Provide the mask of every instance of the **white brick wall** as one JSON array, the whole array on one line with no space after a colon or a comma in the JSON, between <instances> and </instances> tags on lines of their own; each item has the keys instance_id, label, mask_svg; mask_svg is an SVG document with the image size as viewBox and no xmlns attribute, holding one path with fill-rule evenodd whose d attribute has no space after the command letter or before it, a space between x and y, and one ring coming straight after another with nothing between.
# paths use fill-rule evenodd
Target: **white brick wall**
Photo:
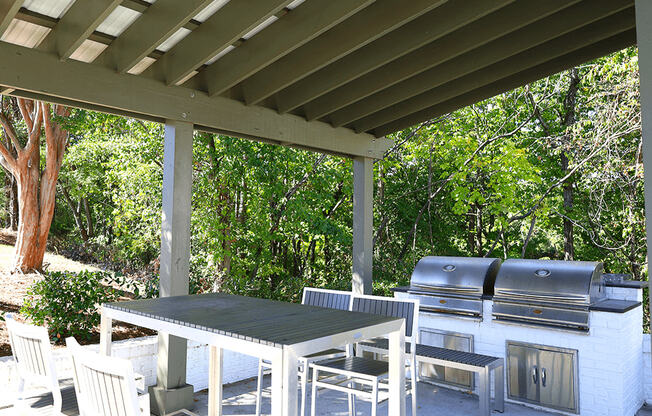
<instances>
[{"instance_id":1,"label":"white brick wall","mask_svg":"<svg viewBox=\"0 0 652 416\"><path fill-rule=\"evenodd\" d=\"M643 307L636 308L626 313L590 312L590 333L586 334L549 328L541 328L512 324L499 323L492 320L492 301L486 299L483 303L483 321L421 313L419 324L421 328L430 328L474 335L475 352L494 356L505 357L506 340L561 347L578 350L580 414L586 416L634 416L646 397L652 397L652 370L650 370L650 353L646 354L648 372L646 376L645 395L643 385L644 375L643 360L643 349L645 344L649 352L649 341L644 344L642 330ZM608 288L610 298L641 301L641 290L622 288ZM396 293L397 297L407 296L402 293Z\"/></svg>"},{"instance_id":2,"label":"white brick wall","mask_svg":"<svg viewBox=\"0 0 652 416\"><path fill-rule=\"evenodd\" d=\"M143 375L147 386L156 384L157 336L152 336L112 342L112 355L129 359L134 367L135 372ZM187 367L187 382L194 386L195 391L208 388L208 346L190 340L188 344ZM231 383L256 376L258 362L257 358L226 350L224 350L224 384ZM16 384L16 374L12 357L0 357L0 392L15 392ZM64 348L56 348L53 354L55 359L57 371L60 378L72 377L71 362ZM0 407L7 404L13 394L0 394ZM90 345L83 347L99 352L99 345Z\"/></svg>"},{"instance_id":3,"label":"white brick wall","mask_svg":"<svg viewBox=\"0 0 652 416\"><path fill-rule=\"evenodd\" d=\"M643 344L642 348L644 357L643 362L644 381L643 385L644 391L644 396L646 401L648 405L652 405L652 359L650 339L650 334L644 334L643 339Z\"/></svg>"}]
</instances>

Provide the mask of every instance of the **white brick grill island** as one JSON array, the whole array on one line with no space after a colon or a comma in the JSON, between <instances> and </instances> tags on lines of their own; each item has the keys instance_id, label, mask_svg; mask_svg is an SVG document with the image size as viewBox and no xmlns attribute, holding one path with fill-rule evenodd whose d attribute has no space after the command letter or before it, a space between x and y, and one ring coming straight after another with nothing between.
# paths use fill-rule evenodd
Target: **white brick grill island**
<instances>
[{"instance_id":1,"label":"white brick grill island","mask_svg":"<svg viewBox=\"0 0 652 416\"><path fill-rule=\"evenodd\" d=\"M627 312L590 311L590 328L588 333L544 327L538 327L515 323L498 322L492 319L493 300L485 299L483 303L483 320L421 311L419 321L421 330L433 329L473 335L474 341L474 352L489 355L506 358L506 341L513 341L578 350L579 396L580 414L584 416L633 416L645 402L644 380L643 335L642 331L643 309L642 303ZM642 290L637 288L607 287L607 298L642 302ZM398 288L394 295L399 298L408 298L408 294ZM534 407L538 406L517 402Z\"/></svg>"}]
</instances>

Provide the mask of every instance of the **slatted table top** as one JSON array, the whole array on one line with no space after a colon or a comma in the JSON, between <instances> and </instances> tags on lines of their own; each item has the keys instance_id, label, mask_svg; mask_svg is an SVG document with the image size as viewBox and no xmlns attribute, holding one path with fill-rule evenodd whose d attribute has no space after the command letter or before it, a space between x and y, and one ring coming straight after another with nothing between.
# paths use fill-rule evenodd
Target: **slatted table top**
<instances>
[{"instance_id":1,"label":"slatted table top","mask_svg":"<svg viewBox=\"0 0 652 416\"><path fill-rule=\"evenodd\" d=\"M364 313L344 311L263 299L219 293L180 296L110 303L102 305L109 310L117 310L207 331L276 347L288 346L328 336L335 335L397 320L396 318Z\"/></svg>"}]
</instances>

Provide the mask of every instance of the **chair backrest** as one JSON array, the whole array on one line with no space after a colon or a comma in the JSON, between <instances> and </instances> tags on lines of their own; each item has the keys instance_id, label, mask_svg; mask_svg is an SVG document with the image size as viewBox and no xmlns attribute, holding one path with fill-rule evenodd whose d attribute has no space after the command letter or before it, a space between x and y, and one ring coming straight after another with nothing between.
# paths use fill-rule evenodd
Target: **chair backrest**
<instances>
[{"instance_id":1,"label":"chair backrest","mask_svg":"<svg viewBox=\"0 0 652 416\"><path fill-rule=\"evenodd\" d=\"M352 292L308 287L304 288L302 304L341 310L349 310Z\"/></svg>"},{"instance_id":2,"label":"chair backrest","mask_svg":"<svg viewBox=\"0 0 652 416\"><path fill-rule=\"evenodd\" d=\"M370 313L399 318L404 318L406 322L405 331L406 341L414 345L418 342L419 332L418 322L419 310L419 301L416 299L400 299L369 295L353 294L351 302L351 311Z\"/></svg>"},{"instance_id":3,"label":"chair backrest","mask_svg":"<svg viewBox=\"0 0 652 416\"><path fill-rule=\"evenodd\" d=\"M82 349L73 338L68 338L67 343L73 362L75 390L77 394L79 408L82 415L112 416L141 416L133 370L131 363L127 360L114 357L104 356Z\"/></svg>"},{"instance_id":4,"label":"chair backrest","mask_svg":"<svg viewBox=\"0 0 652 416\"><path fill-rule=\"evenodd\" d=\"M14 319L12 314L7 314L5 318L11 347L14 359L16 363L18 374L22 379L53 388L58 388L58 381L51 346L49 342L48 332L46 328L18 322Z\"/></svg>"}]
</instances>

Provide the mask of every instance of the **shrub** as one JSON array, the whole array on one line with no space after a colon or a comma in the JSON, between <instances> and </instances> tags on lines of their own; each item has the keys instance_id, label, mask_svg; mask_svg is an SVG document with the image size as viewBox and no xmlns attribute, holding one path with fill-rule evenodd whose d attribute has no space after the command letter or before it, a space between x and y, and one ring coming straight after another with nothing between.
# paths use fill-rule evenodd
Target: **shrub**
<instances>
[{"instance_id":1,"label":"shrub","mask_svg":"<svg viewBox=\"0 0 652 416\"><path fill-rule=\"evenodd\" d=\"M30 318L37 325L47 325L51 336L55 339L62 340L68 335L87 340L91 337L92 331L100 322L99 304L112 301L117 299L117 294L115 290L102 284L103 279L110 279L111 275L106 272L98 272L82 271L77 273L71 272L47 272L43 279L37 282L28 290L26 299L20 312Z\"/></svg>"}]
</instances>

